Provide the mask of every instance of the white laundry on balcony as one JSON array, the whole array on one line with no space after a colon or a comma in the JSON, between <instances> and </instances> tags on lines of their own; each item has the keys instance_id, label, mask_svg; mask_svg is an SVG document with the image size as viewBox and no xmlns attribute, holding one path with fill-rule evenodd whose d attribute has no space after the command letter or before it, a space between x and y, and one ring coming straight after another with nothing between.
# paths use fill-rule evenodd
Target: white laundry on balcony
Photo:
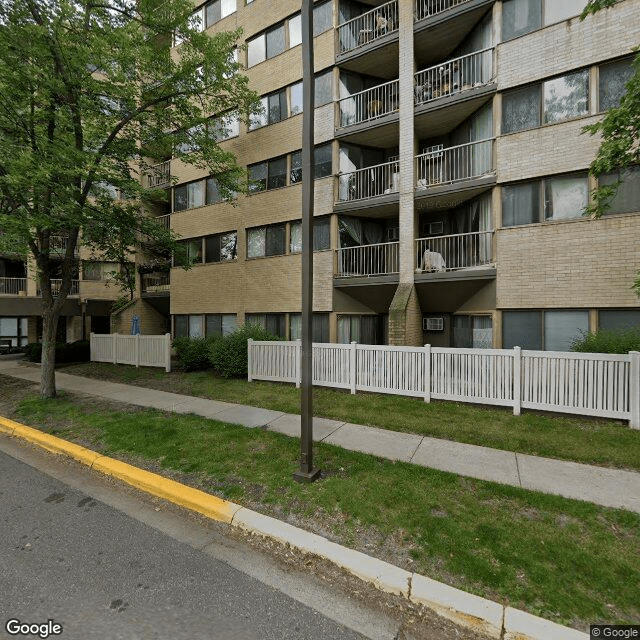
<instances>
[{"instance_id":1,"label":"white laundry on balcony","mask_svg":"<svg viewBox=\"0 0 640 640\"><path fill-rule=\"evenodd\" d=\"M442 271L446 269L446 264L444 258L440 253L428 249L424 251L420 267L415 271L420 272Z\"/></svg>"}]
</instances>

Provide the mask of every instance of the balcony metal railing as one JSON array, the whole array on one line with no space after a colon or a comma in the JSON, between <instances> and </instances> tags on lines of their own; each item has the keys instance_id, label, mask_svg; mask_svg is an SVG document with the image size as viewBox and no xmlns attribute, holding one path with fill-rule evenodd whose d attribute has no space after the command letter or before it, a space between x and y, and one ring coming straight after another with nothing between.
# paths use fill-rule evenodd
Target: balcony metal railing
<instances>
[{"instance_id":1,"label":"balcony metal railing","mask_svg":"<svg viewBox=\"0 0 640 640\"><path fill-rule=\"evenodd\" d=\"M421 20L421 19L436 15L456 6L464 4L471 0L415 0L415 20Z\"/></svg>"},{"instance_id":2,"label":"balcony metal railing","mask_svg":"<svg viewBox=\"0 0 640 640\"><path fill-rule=\"evenodd\" d=\"M149 274L142 274L141 279L141 287L143 293L155 293L169 291L170 289L170 273L151 273Z\"/></svg>"},{"instance_id":3,"label":"balcony metal railing","mask_svg":"<svg viewBox=\"0 0 640 640\"><path fill-rule=\"evenodd\" d=\"M418 72L415 75L415 105L418 106L440 98L463 92L488 83L493 79L493 48L488 48L470 54L453 59Z\"/></svg>"},{"instance_id":4,"label":"balcony metal railing","mask_svg":"<svg viewBox=\"0 0 640 640\"><path fill-rule=\"evenodd\" d=\"M171 219L171 218L170 214L164 214L166 215L156 216L155 218L156 222L161 225L164 229L170 229Z\"/></svg>"},{"instance_id":5,"label":"balcony metal railing","mask_svg":"<svg viewBox=\"0 0 640 640\"><path fill-rule=\"evenodd\" d=\"M416 273L433 272L463 269L485 265L493 264L492 238L494 231L482 231L455 235L435 236L416 240Z\"/></svg>"},{"instance_id":6,"label":"balcony metal railing","mask_svg":"<svg viewBox=\"0 0 640 640\"><path fill-rule=\"evenodd\" d=\"M171 161L167 159L167 161L157 164L149 168L149 172L147 174L147 183L149 188L160 188L170 185L171 171L170 167Z\"/></svg>"},{"instance_id":7,"label":"balcony metal railing","mask_svg":"<svg viewBox=\"0 0 640 640\"><path fill-rule=\"evenodd\" d=\"M66 252L69 240L68 237L60 235L51 235L49 241L49 250L51 254L64 255ZM76 243L74 255L78 255L78 248Z\"/></svg>"},{"instance_id":8,"label":"balcony metal railing","mask_svg":"<svg viewBox=\"0 0 640 640\"><path fill-rule=\"evenodd\" d=\"M339 46L338 51L342 54L366 45L388 34L398 30L398 7L397 0L392 1L379 6L374 9L354 18L339 26L338 31Z\"/></svg>"},{"instance_id":9,"label":"balcony metal railing","mask_svg":"<svg viewBox=\"0 0 640 640\"><path fill-rule=\"evenodd\" d=\"M344 127L376 119L394 112L398 110L398 100L399 80L394 80L344 98L339 101L340 117L340 126Z\"/></svg>"},{"instance_id":10,"label":"balcony metal railing","mask_svg":"<svg viewBox=\"0 0 640 640\"><path fill-rule=\"evenodd\" d=\"M62 284L62 279L51 279L51 290L54 297L59 295ZM79 291L79 280L72 280L69 295L78 295ZM40 285L38 285L37 290L37 294L38 296L42 295L42 291Z\"/></svg>"},{"instance_id":11,"label":"balcony metal railing","mask_svg":"<svg viewBox=\"0 0 640 640\"><path fill-rule=\"evenodd\" d=\"M398 160L389 162L338 175L339 185L338 202L346 202L360 200L398 192L399 184L399 165Z\"/></svg>"},{"instance_id":12,"label":"balcony metal railing","mask_svg":"<svg viewBox=\"0 0 640 640\"><path fill-rule=\"evenodd\" d=\"M18 293L26 291L27 282L27 278L0 277L0 294L13 295L18 295Z\"/></svg>"},{"instance_id":13,"label":"balcony metal railing","mask_svg":"<svg viewBox=\"0 0 640 640\"><path fill-rule=\"evenodd\" d=\"M457 182L494 173L493 162L493 151L494 139L487 139L481 141L473 142L447 148L432 148L416 157L417 165L417 178L416 189L420 190L436 185Z\"/></svg>"},{"instance_id":14,"label":"balcony metal railing","mask_svg":"<svg viewBox=\"0 0 640 640\"><path fill-rule=\"evenodd\" d=\"M340 278L345 277L372 276L395 274L399 273L399 242L382 243L337 249L337 264L336 277Z\"/></svg>"}]
</instances>

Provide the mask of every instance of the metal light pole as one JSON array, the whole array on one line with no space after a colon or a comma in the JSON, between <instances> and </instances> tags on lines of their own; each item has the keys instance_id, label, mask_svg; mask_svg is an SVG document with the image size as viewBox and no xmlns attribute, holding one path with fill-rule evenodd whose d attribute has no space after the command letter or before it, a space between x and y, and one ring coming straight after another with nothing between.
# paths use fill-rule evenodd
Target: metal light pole
<instances>
[{"instance_id":1,"label":"metal light pole","mask_svg":"<svg viewBox=\"0 0 640 640\"><path fill-rule=\"evenodd\" d=\"M301 23L302 27L303 86L302 182L302 280L301 284L302 298L301 341L301 448L300 469L292 475L297 482L313 482L320 476L320 470L313 467L313 408L312 385L312 312L313 290L313 223L314 189L313 157L314 141L314 72L313 49L313 21L312 0L302 0Z\"/></svg>"}]
</instances>

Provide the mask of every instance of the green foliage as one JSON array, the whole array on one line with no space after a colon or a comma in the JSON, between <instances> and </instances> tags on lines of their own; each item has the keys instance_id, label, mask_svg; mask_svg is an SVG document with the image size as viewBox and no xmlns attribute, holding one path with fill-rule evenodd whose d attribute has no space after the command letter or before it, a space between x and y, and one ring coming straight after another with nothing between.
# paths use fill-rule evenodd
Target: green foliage
<instances>
[{"instance_id":1,"label":"green foliage","mask_svg":"<svg viewBox=\"0 0 640 640\"><path fill-rule=\"evenodd\" d=\"M631 351L640 351L640 327L632 327L630 328L611 330L602 330L592 333L585 333L571 345L571 350L576 352L597 353L625 354Z\"/></svg>"},{"instance_id":2,"label":"green foliage","mask_svg":"<svg viewBox=\"0 0 640 640\"><path fill-rule=\"evenodd\" d=\"M90 359L90 341L82 340L69 343L65 343L57 342L55 349L55 360L60 363L81 362L88 362ZM32 362L41 362L42 350L42 343L29 343L24 347L25 357Z\"/></svg>"},{"instance_id":3,"label":"green foliage","mask_svg":"<svg viewBox=\"0 0 640 640\"><path fill-rule=\"evenodd\" d=\"M279 340L279 338L269 333L259 325L245 325L229 335L223 337L212 345L210 352L210 357L213 368L226 378L246 378L248 373L248 340L252 339L257 341L274 340Z\"/></svg>"},{"instance_id":4,"label":"green foliage","mask_svg":"<svg viewBox=\"0 0 640 640\"><path fill-rule=\"evenodd\" d=\"M209 357L210 351L214 344L222 337L215 336L204 338L196 338L182 337L176 338L173 342L173 346L176 351L179 365L184 371L193 371L209 369L212 367Z\"/></svg>"}]
</instances>

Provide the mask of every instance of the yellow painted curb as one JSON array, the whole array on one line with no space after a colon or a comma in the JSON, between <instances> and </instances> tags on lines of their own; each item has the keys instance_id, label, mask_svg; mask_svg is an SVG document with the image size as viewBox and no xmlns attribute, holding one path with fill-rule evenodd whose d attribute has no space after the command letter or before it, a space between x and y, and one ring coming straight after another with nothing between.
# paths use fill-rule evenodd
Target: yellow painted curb
<instances>
[{"instance_id":1,"label":"yellow painted curb","mask_svg":"<svg viewBox=\"0 0 640 640\"><path fill-rule=\"evenodd\" d=\"M89 449L0 416L0 431L16 437L22 438L32 443L37 444L51 452L68 456L104 474L115 477L147 493L169 500L174 503L200 513L215 520L230 523L241 506L150 472L102 455Z\"/></svg>"}]
</instances>

